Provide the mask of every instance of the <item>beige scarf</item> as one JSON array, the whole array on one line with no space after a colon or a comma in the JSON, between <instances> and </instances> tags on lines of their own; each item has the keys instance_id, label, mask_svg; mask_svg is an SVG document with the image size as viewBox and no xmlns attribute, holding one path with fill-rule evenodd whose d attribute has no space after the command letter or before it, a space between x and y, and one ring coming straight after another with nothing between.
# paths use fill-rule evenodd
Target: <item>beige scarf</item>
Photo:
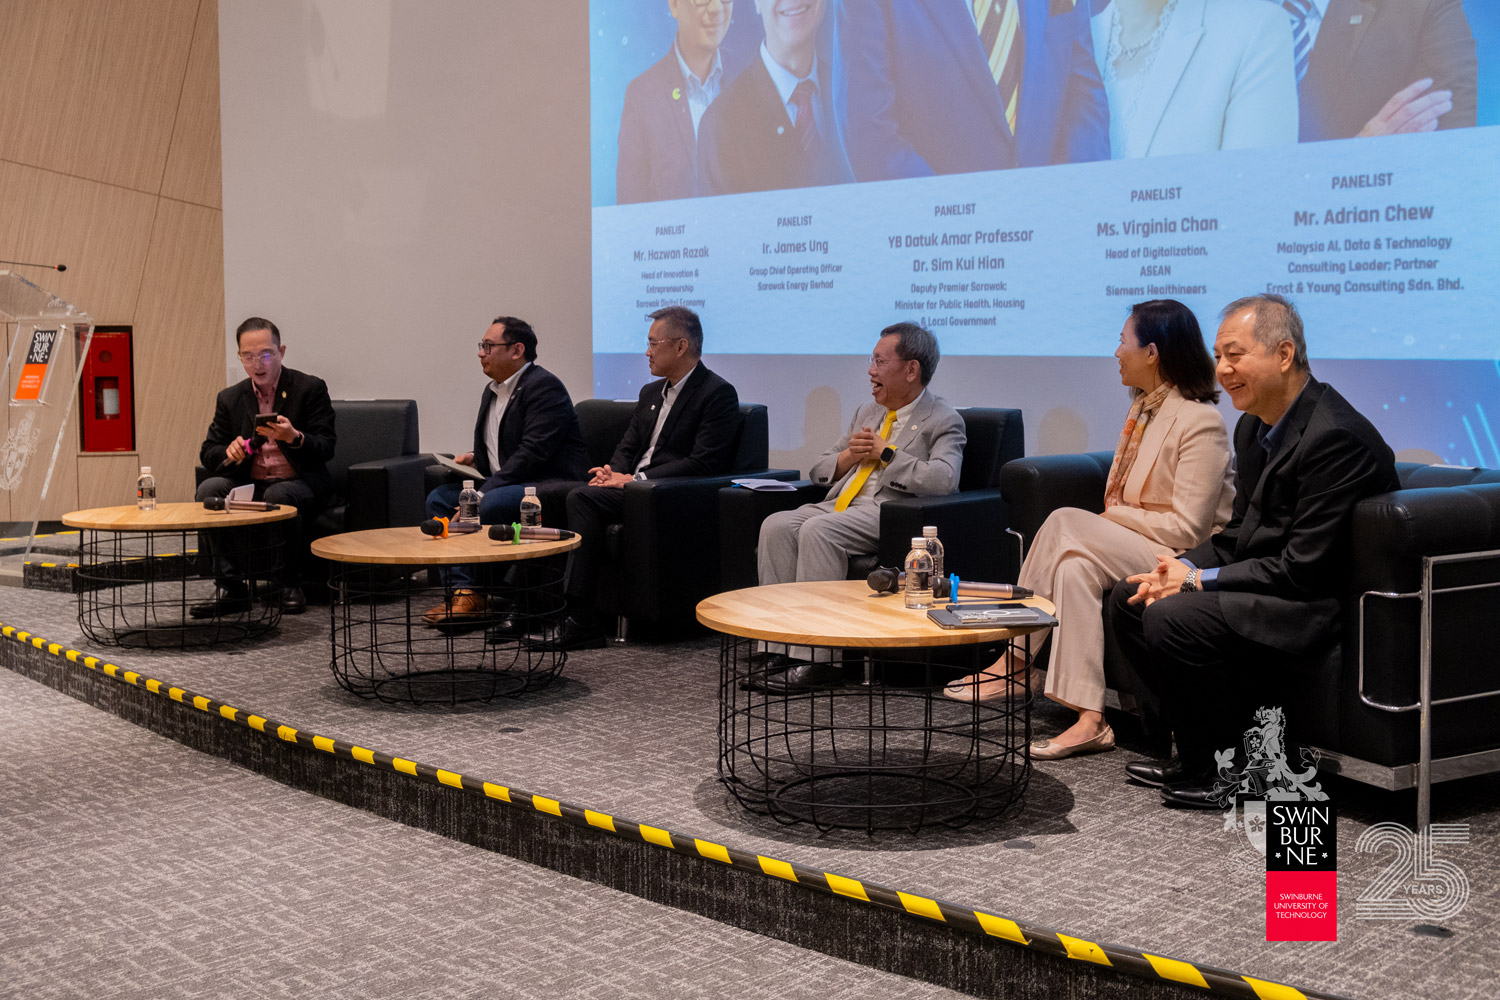
<instances>
[{"instance_id":1,"label":"beige scarf","mask_svg":"<svg viewBox=\"0 0 1500 1000\"><path fill-rule=\"evenodd\" d=\"M1173 387L1165 382L1149 393L1137 394L1132 404L1117 444L1108 476L1104 500L1106 509L1122 503L1124 486L1135 462L1141 440L1150 421L1159 410Z\"/></svg>"}]
</instances>

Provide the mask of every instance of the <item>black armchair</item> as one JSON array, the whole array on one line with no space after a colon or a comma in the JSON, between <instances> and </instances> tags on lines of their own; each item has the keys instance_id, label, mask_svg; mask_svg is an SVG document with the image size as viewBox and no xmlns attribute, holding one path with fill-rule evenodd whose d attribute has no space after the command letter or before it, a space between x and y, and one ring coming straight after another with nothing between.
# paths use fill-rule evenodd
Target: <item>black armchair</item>
<instances>
[{"instance_id":1,"label":"black armchair","mask_svg":"<svg viewBox=\"0 0 1500 1000\"><path fill-rule=\"evenodd\" d=\"M1020 563L1005 533L1009 520L1008 504L999 490L1001 468L1024 455L1023 417L1020 409L960 408L967 436L958 492L945 496L919 497L888 501L881 506L880 546L877 554L850 559L849 578L862 578L879 565L901 566L914 538L926 524L936 526L945 549L945 571L969 580L1014 581ZM730 591L758 584L756 552L761 524L771 513L823 500L828 488L800 480L794 492L759 492L735 487L720 491L720 559L723 589Z\"/></svg>"},{"instance_id":2,"label":"black armchair","mask_svg":"<svg viewBox=\"0 0 1500 1000\"><path fill-rule=\"evenodd\" d=\"M1293 737L1320 750L1322 769L1390 790L1418 787L1418 824L1427 825L1431 783L1500 770L1500 728L1493 724L1500 692L1500 661L1479 652L1488 627L1500 616L1500 471L1399 463L1397 469L1402 489L1362 500L1354 509L1352 557L1340 640L1308 675L1287 706ZM1006 467L1001 487L1011 505L1014 529L1028 545L1050 510L1066 505L1100 511L1111 453L1025 458ZM1131 690L1134 676L1116 649L1106 648L1106 681L1115 690Z\"/></svg>"},{"instance_id":3,"label":"black armchair","mask_svg":"<svg viewBox=\"0 0 1500 1000\"><path fill-rule=\"evenodd\" d=\"M718 558L720 527L719 491L739 477L795 479L797 470L768 469L768 413L763 404L741 404L742 423L730 472L721 476L672 478L626 484L624 523L611 527L606 537L599 584L599 608L632 624L659 630L671 630L693 623L693 611L700 600L722 590ZM624 405L627 422L633 402ZM623 435L623 424L610 447Z\"/></svg>"},{"instance_id":4,"label":"black armchair","mask_svg":"<svg viewBox=\"0 0 1500 1000\"><path fill-rule=\"evenodd\" d=\"M328 466L333 484L332 497L315 519L309 537L314 538L336 533L374 528L418 525L424 517L423 472L431 457L419 453L418 405L412 400L332 400L337 420L338 441L334 457Z\"/></svg>"},{"instance_id":5,"label":"black armchair","mask_svg":"<svg viewBox=\"0 0 1500 1000\"><path fill-rule=\"evenodd\" d=\"M412 400L331 400L336 418L337 446L327 466L333 487L325 506L303 519L303 543L337 533L373 528L416 525L424 518L423 474L431 456L419 453L418 405ZM317 563L305 549L286 558L301 560L305 582L314 583L323 575L313 570ZM200 484L210 473L200 466L194 472Z\"/></svg>"}]
</instances>

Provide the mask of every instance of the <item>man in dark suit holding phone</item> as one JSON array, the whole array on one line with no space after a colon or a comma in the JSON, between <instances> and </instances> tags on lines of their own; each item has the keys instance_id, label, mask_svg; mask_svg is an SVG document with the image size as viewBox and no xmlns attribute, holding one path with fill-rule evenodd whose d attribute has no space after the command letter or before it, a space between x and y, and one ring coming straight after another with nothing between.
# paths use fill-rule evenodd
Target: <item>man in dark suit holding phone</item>
<instances>
[{"instance_id":1,"label":"man in dark suit holding phone","mask_svg":"<svg viewBox=\"0 0 1500 1000\"><path fill-rule=\"evenodd\" d=\"M698 315L684 306L671 306L652 312L646 352L651 374L659 377L642 388L632 420L608 464L590 469L590 483L571 492L567 500L568 527L580 533L583 542L575 552L567 586L569 613L559 641L565 649L603 646L604 638L595 606L600 545L607 526L623 521L625 485L633 481L647 481L676 476L708 476L728 472L742 421L736 388L701 364L703 329Z\"/></svg>"},{"instance_id":2,"label":"man in dark suit holding phone","mask_svg":"<svg viewBox=\"0 0 1500 1000\"><path fill-rule=\"evenodd\" d=\"M296 507L299 517L291 522L281 579L280 605L284 613L297 614L306 609L300 585L300 521L313 517L326 501L332 485L326 464L333 455L336 441L335 416L325 382L319 378L282 366L286 349L274 322L254 316L241 323L236 332L238 355L248 378L218 393L214 416L200 451L200 464L212 473L196 490L197 500L222 497L238 486L254 484L254 499ZM249 590L238 569L215 552L216 592L212 601L191 608L192 617L207 618L242 612L250 606ZM207 532L204 539L212 552L215 535Z\"/></svg>"},{"instance_id":3,"label":"man in dark suit holding phone","mask_svg":"<svg viewBox=\"0 0 1500 1000\"><path fill-rule=\"evenodd\" d=\"M1116 584L1111 598L1113 631L1145 686L1160 701L1176 738L1179 759L1163 764L1138 762L1127 765L1128 774L1145 783L1159 785L1168 804L1221 809L1214 786L1214 752L1236 748L1256 706L1282 704L1297 682L1298 670L1325 652L1338 633L1340 604L1350 552L1349 528L1355 504L1363 498L1398 488L1393 455L1377 430L1334 389L1311 376L1300 316L1290 302L1275 294L1242 298L1225 309L1214 347L1218 381L1242 415L1235 429L1236 493L1232 517L1225 529L1180 558L1158 557L1158 566Z\"/></svg>"}]
</instances>

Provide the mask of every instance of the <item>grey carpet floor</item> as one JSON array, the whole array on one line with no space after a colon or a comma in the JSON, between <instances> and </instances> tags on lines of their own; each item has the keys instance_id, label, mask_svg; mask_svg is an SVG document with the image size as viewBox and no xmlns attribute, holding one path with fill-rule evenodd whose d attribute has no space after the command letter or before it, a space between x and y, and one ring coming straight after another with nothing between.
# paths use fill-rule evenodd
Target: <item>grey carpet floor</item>
<instances>
[{"instance_id":1,"label":"grey carpet floor","mask_svg":"<svg viewBox=\"0 0 1500 1000\"><path fill-rule=\"evenodd\" d=\"M278 635L242 647L193 653L92 649L125 667L317 733L713 841L1048 926L1065 933L1352 997L1427 997L1449 1000L1490 997L1500 944L1500 858L1493 848L1500 830L1500 775L1439 786L1434 797L1436 821L1470 824L1469 843L1445 847L1443 856L1464 870L1473 895L1463 913L1443 922L1444 938L1417 934L1414 922L1357 920L1353 903L1393 860L1392 854L1358 854L1353 847L1361 831L1381 820L1414 823L1414 800L1335 779L1329 786L1340 808L1340 939L1334 943L1264 941L1264 875L1236 833L1226 831L1220 814L1163 809L1154 793L1125 783L1121 765L1140 755L1127 750L1038 766L1022 812L999 822L917 834L828 834L786 827L742 811L714 780L718 684L717 643L711 637L668 644L636 644L571 655L562 681L536 695L479 706L410 708L363 701L337 687L329 670L328 611L315 607L305 616L286 619ZM89 649L78 629L73 598L41 591L0 591L0 619L74 648ZM1037 727L1045 735L1061 720L1044 706Z\"/></svg>"},{"instance_id":2,"label":"grey carpet floor","mask_svg":"<svg viewBox=\"0 0 1500 1000\"><path fill-rule=\"evenodd\" d=\"M379 997L573 997L626 998L768 996L825 1000L958 996L950 991L809 951L394 823L278 784L114 718L4 669L0 674L0 996L20 998Z\"/></svg>"}]
</instances>

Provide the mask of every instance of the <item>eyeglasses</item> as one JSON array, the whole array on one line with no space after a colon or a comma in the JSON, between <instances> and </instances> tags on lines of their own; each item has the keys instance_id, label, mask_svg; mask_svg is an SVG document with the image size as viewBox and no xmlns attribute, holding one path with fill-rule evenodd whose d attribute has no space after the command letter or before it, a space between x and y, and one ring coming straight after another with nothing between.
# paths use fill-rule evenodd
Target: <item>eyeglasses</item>
<instances>
[{"instance_id":1,"label":"eyeglasses","mask_svg":"<svg viewBox=\"0 0 1500 1000\"><path fill-rule=\"evenodd\" d=\"M258 361L262 363L268 363L272 358L276 356L276 352L272 350L265 350L258 352L242 352L237 355L242 364L248 365Z\"/></svg>"},{"instance_id":2,"label":"eyeglasses","mask_svg":"<svg viewBox=\"0 0 1500 1000\"><path fill-rule=\"evenodd\" d=\"M701 10L710 6L715 0L691 0L694 7ZM734 0L718 0L724 8L729 8L733 6Z\"/></svg>"},{"instance_id":3,"label":"eyeglasses","mask_svg":"<svg viewBox=\"0 0 1500 1000\"><path fill-rule=\"evenodd\" d=\"M649 352L671 342L686 339L681 337L666 338L658 340L647 337L647 351Z\"/></svg>"},{"instance_id":4,"label":"eyeglasses","mask_svg":"<svg viewBox=\"0 0 1500 1000\"><path fill-rule=\"evenodd\" d=\"M901 359L897 358L889 359L883 359L873 355L870 359L870 365L881 370L890 365L899 365L907 363L908 359Z\"/></svg>"},{"instance_id":5,"label":"eyeglasses","mask_svg":"<svg viewBox=\"0 0 1500 1000\"><path fill-rule=\"evenodd\" d=\"M492 350L497 348L514 346L518 342L514 341L503 341L499 343L494 343L486 341L482 341L477 344L480 355L486 355Z\"/></svg>"}]
</instances>

